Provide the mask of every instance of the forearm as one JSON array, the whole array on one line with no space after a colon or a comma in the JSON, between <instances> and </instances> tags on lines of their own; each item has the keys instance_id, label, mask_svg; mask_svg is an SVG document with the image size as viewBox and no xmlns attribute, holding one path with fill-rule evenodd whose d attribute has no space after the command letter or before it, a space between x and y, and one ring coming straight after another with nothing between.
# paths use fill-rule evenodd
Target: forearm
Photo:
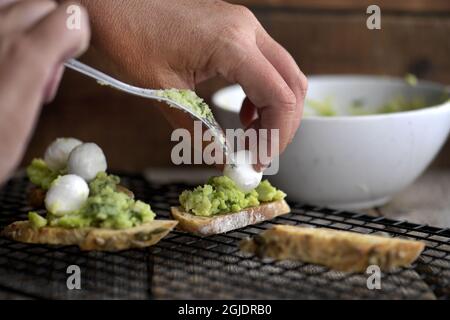
<instances>
[{"instance_id":1,"label":"forearm","mask_svg":"<svg viewBox=\"0 0 450 320\"><path fill-rule=\"evenodd\" d=\"M56 6L54 2L48 1L18 1L12 3L10 7L2 7L0 2L0 30L4 32L0 34L0 88L0 136L2 140L0 147L0 184L4 182L13 171L19 162L22 156L32 132L42 104L51 101L55 95L63 69L62 61L80 54L85 50L89 41L89 28L86 15L83 11L81 17L82 29L74 32L65 28L67 19L65 6Z\"/></svg>"}]
</instances>

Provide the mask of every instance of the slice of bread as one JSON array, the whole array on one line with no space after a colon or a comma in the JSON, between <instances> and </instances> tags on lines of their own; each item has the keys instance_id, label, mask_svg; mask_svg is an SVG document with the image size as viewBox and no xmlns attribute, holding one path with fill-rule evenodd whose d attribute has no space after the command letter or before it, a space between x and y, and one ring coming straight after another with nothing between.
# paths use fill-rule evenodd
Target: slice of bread
<instances>
[{"instance_id":1,"label":"slice of bread","mask_svg":"<svg viewBox=\"0 0 450 320\"><path fill-rule=\"evenodd\" d=\"M58 227L45 227L38 229L33 228L29 221L21 221L15 222L6 227L0 234L10 239L26 243L60 245L78 245L82 250L91 251L116 251L134 248L141 248L150 246L155 244L170 232L176 225L178 221L168 220L155 220L136 227L125 229L82 228L71 229Z\"/></svg>"},{"instance_id":2,"label":"slice of bread","mask_svg":"<svg viewBox=\"0 0 450 320\"><path fill-rule=\"evenodd\" d=\"M241 250L263 257L272 258L278 260L296 260L316 264L323 265L335 270L351 272L365 272L368 266L377 265L382 270L388 270L398 267L407 266L414 262L423 250L425 246L423 242L372 235L368 235L322 228L308 228L285 225L277 225L272 228L250 239L243 240L240 245Z\"/></svg>"},{"instance_id":3,"label":"slice of bread","mask_svg":"<svg viewBox=\"0 0 450 320\"><path fill-rule=\"evenodd\" d=\"M259 223L263 221L272 219L277 216L285 214L290 212L290 208L284 199L283 200L266 203L259 206L247 208L238 212L226 214L221 214L210 217L198 216L183 211L182 208L176 207L171 208L172 217L179 221L178 228L185 231L202 236L204 236L223 233L250 225Z\"/></svg>"}]
</instances>

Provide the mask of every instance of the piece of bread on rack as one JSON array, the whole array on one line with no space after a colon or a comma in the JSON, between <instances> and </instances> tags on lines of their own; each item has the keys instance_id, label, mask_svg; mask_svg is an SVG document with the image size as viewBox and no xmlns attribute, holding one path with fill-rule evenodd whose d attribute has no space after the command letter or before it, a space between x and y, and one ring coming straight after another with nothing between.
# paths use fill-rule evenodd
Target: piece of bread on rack
<instances>
[{"instance_id":1,"label":"piece of bread on rack","mask_svg":"<svg viewBox=\"0 0 450 320\"><path fill-rule=\"evenodd\" d=\"M1 231L1 235L13 240L27 243L38 244L65 245L78 245L82 250L91 251L116 251L134 248L141 248L151 246L157 243L173 229L176 225L178 221L168 220L155 220L132 228L124 229L109 229L88 227L86 228L71 228L51 227L33 228L29 221L18 221L11 224Z\"/></svg>"},{"instance_id":2,"label":"piece of bread on rack","mask_svg":"<svg viewBox=\"0 0 450 320\"><path fill-rule=\"evenodd\" d=\"M221 214L210 217L200 216L185 212L179 207L172 207L171 210L172 217L179 222L177 228L181 230L202 236L206 236L210 235L223 233L250 225L256 224L266 220L272 219L276 217L290 212L290 208L285 200L277 200L279 201L267 202L255 207L250 207L237 212L225 214Z\"/></svg>"},{"instance_id":3,"label":"piece of bread on rack","mask_svg":"<svg viewBox=\"0 0 450 320\"><path fill-rule=\"evenodd\" d=\"M286 225L277 225L272 228L253 237L242 241L240 245L242 251L254 254L260 257L266 257L278 260L299 260L304 262L322 265L336 270L350 272L365 272L368 266L376 265L382 270L389 270L394 268L407 266L416 260L425 247L423 242L373 235L360 234L355 232L341 231L323 228L309 228Z\"/></svg>"}]
</instances>

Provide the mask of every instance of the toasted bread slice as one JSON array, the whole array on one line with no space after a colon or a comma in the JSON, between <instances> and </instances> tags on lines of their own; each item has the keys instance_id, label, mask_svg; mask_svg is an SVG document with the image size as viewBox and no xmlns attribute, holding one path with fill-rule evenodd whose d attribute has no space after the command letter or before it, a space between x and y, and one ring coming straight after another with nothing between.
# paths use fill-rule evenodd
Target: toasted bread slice
<instances>
[{"instance_id":1,"label":"toasted bread slice","mask_svg":"<svg viewBox=\"0 0 450 320\"><path fill-rule=\"evenodd\" d=\"M56 227L45 227L38 229L33 228L28 221L21 221L15 222L6 227L1 233L1 235L14 240L27 243L61 245L78 245L82 250L91 251L95 250L100 251L117 251L132 248L138 248L147 247L155 244L172 230L176 225L178 221L168 220L155 220L136 227L125 229L80 228L72 229Z\"/></svg>"},{"instance_id":2,"label":"toasted bread slice","mask_svg":"<svg viewBox=\"0 0 450 320\"><path fill-rule=\"evenodd\" d=\"M322 228L308 228L285 225L277 225L272 228L250 239L243 240L240 245L241 250L263 257L267 257L279 260L288 259L323 265L335 270L351 272L365 272L368 266L373 265L379 266L381 270L388 270L398 267L407 266L414 262L423 250L425 245L421 242L373 235L368 235Z\"/></svg>"},{"instance_id":3,"label":"toasted bread slice","mask_svg":"<svg viewBox=\"0 0 450 320\"><path fill-rule=\"evenodd\" d=\"M28 194L28 203L31 207L36 208L43 208L45 207L44 200L45 202L46 193L47 191L39 187L33 187ZM123 193L127 195L131 198L134 199L134 193L125 187L121 185L117 185L116 190Z\"/></svg>"},{"instance_id":4,"label":"toasted bread slice","mask_svg":"<svg viewBox=\"0 0 450 320\"><path fill-rule=\"evenodd\" d=\"M211 217L198 216L184 212L181 208L175 207L171 208L172 217L179 221L178 228L185 231L199 235L204 236L223 233L267 220L273 219L275 217L290 212L290 208L284 199L277 201L266 203L256 207L251 207L235 213L222 214Z\"/></svg>"}]
</instances>

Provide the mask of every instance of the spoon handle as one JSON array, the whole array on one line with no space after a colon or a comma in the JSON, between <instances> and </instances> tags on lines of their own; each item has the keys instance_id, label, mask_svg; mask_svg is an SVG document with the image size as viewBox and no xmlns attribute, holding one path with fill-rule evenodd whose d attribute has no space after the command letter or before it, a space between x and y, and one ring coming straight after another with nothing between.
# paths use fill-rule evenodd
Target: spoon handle
<instances>
[{"instance_id":1,"label":"spoon handle","mask_svg":"<svg viewBox=\"0 0 450 320\"><path fill-rule=\"evenodd\" d=\"M144 97L155 99L155 90L141 88L137 87L127 84L108 75L79 61L74 59L70 59L65 62L65 66L69 68L94 79L101 85L107 85L119 90L135 95L139 96Z\"/></svg>"}]
</instances>

